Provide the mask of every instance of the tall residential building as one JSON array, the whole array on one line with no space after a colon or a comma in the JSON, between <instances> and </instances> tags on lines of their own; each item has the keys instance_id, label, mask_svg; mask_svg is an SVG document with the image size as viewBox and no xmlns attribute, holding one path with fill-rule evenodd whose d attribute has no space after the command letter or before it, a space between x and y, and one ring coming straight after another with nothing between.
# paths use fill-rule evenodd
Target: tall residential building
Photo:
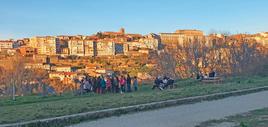
<instances>
[{"instance_id":1,"label":"tall residential building","mask_svg":"<svg viewBox=\"0 0 268 127\"><path fill-rule=\"evenodd\" d=\"M104 41L101 41L97 42L97 50L96 48L97 52L97 56L104 56L109 55L113 55L117 54L115 52L115 42L108 42Z\"/></svg>"},{"instance_id":2,"label":"tall residential building","mask_svg":"<svg viewBox=\"0 0 268 127\"><path fill-rule=\"evenodd\" d=\"M88 56L96 56L97 54L97 49L96 51L97 47L97 43L95 41L89 40L84 40L84 46L85 54L83 55Z\"/></svg>"},{"instance_id":3,"label":"tall residential building","mask_svg":"<svg viewBox=\"0 0 268 127\"><path fill-rule=\"evenodd\" d=\"M71 55L84 56L85 52L84 45L84 40L80 39L72 39L68 41L69 55Z\"/></svg>"},{"instance_id":4,"label":"tall residential building","mask_svg":"<svg viewBox=\"0 0 268 127\"><path fill-rule=\"evenodd\" d=\"M96 42L91 40L76 39L72 39L68 41L69 55L86 56L95 56L97 55L97 51L96 50L97 46Z\"/></svg>"},{"instance_id":5,"label":"tall residential building","mask_svg":"<svg viewBox=\"0 0 268 127\"><path fill-rule=\"evenodd\" d=\"M55 37L49 36L46 36L42 37L34 37L30 39L29 46L37 49L37 54L48 55L55 55L59 53L60 53L60 48L59 39Z\"/></svg>"}]
</instances>

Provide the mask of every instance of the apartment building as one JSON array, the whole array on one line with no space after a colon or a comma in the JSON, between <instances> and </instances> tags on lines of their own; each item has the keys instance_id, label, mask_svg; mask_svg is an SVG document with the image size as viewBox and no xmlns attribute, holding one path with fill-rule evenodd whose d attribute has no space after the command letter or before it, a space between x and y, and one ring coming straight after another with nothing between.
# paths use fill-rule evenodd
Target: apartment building
<instances>
[{"instance_id":1,"label":"apartment building","mask_svg":"<svg viewBox=\"0 0 268 127\"><path fill-rule=\"evenodd\" d=\"M59 39L55 37L51 36L45 36L43 37L36 37L30 38L29 46L30 46L37 49L37 54L48 55L55 55L59 53L60 53L60 48Z\"/></svg>"},{"instance_id":2,"label":"apartment building","mask_svg":"<svg viewBox=\"0 0 268 127\"><path fill-rule=\"evenodd\" d=\"M115 42L100 41L95 44L97 45L96 54L97 56L101 56L114 55L116 54L115 46Z\"/></svg>"},{"instance_id":3,"label":"apartment building","mask_svg":"<svg viewBox=\"0 0 268 127\"><path fill-rule=\"evenodd\" d=\"M84 40L84 48L85 52L84 56L96 56L97 54L97 50L96 52L97 47L97 43L95 41L89 40Z\"/></svg>"},{"instance_id":4,"label":"apartment building","mask_svg":"<svg viewBox=\"0 0 268 127\"><path fill-rule=\"evenodd\" d=\"M96 50L97 45L95 41L90 40L76 39L72 39L68 41L69 55L84 56L96 56L97 53Z\"/></svg>"},{"instance_id":5,"label":"apartment building","mask_svg":"<svg viewBox=\"0 0 268 127\"><path fill-rule=\"evenodd\" d=\"M85 52L84 44L84 40L80 39L72 39L68 41L69 55L84 56Z\"/></svg>"},{"instance_id":6,"label":"apartment building","mask_svg":"<svg viewBox=\"0 0 268 127\"><path fill-rule=\"evenodd\" d=\"M16 41L10 40L0 40L0 51L3 49L11 49L19 47L18 43Z\"/></svg>"}]
</instances>

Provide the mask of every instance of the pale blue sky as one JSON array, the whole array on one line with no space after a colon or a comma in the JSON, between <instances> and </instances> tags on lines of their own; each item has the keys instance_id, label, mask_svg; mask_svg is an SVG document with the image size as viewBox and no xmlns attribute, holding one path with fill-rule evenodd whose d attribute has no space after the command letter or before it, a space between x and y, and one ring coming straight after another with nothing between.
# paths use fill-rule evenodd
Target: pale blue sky
<instances>
[{"instance_id":1,"label":"pale blue sky","mask_svg":"<svg viewBox=\"0 0 268 127\"><path fill-rule=\"evenodd\" d=\"M77 35L75 34L90 35L95 33L98 31L117 31L120 27L124 27L128 33L137 33L146 34L152 32L156 33L163 32L172 32L178 29L199 29L204 31L207 33L212 30L223 31L228 31L234 33L240 32L244 33L247 32L252 33L257 32L268 31L268 0L0 0L0 39L29 37L39 35Z\"/></svg>"}]
</instances>

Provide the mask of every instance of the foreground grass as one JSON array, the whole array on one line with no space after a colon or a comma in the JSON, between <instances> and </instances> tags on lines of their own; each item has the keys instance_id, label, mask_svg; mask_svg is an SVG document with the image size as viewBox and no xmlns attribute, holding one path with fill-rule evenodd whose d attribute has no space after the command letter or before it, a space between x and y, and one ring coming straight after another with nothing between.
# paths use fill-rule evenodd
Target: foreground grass
<instances>
[{"instance_id":1,"label":"foreground grass","mask_svg":"<svg viewBox=\"0 0 268 127\"><path fill-rule=\"evenodd\" d=\"M249 77L251 78L243 77L236 77L238 78L226 79L224 83L220 84L204 84L194 80L182 80L176 82L176 89L172 89L164 91L157 91L159 90L151 91L151 85L144 85L140 86L140 90L137 92L122 94L104 94L106 95L89 94L81 96L72 96L71 94L67 94L62 96L43 97L37 96L32 96L18 97L16 101L12 101L9 99L0 99L0 124L27 121L35 119L39 119L59 116L90 111L132 105L151 102L173 99L188 97L193 96L203 95L215 93L224 92L257 87L264 86L268 86L268 77Z\"/></svg>"},{"instance_id":2,"label":"foreground grass","mask_svg":"<svg viewBox=\"0 0 268 127\"><path fill-rule=\"evenodd\" d=\"M201 123L198 127L211 127L226 123L228 123L234 127L267 127L268 125L268 108L264 108L262 109L256 110L246 113L240 114L233 116L226 117L225 119L216 120L212 120Z\"/></svg>"}]
</instances>

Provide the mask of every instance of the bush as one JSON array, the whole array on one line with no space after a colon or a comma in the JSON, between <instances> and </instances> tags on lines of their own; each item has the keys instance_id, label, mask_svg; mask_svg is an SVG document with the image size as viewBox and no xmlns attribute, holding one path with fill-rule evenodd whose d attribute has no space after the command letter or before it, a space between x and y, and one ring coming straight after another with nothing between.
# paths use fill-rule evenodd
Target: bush
<instances>
[{"instance_id":1,"label":"bush","mask_svg":"<svg viewBox=\"0 0 268 127\"><path fill-rule=\"evenodd\" d=\"M240 125L240 127L249 127L243 122L241 122Z\"/></svg>"}]
</instances>

